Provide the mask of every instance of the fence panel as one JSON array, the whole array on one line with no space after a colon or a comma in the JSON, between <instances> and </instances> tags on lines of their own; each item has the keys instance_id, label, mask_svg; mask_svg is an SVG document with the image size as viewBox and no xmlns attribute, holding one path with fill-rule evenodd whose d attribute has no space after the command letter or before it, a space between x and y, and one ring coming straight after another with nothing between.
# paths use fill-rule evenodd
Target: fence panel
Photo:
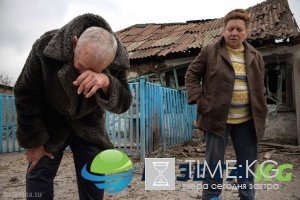
<instances>
[{"instance_id":1,"label":"fence panel","mask_svg":"<svg viewBox=\"0 0 300 200\"><path fill-rule=\"evenodd\" d=\"M1 125L0 132L0 153L6 153L10 152L21 151L21 149L18 145L17 141L16 140L16 131L15 133L16 127L16 120L15 109L14 96L10 95L2 94L0 94L0 127Z\"/></svg>"}]
</instances>

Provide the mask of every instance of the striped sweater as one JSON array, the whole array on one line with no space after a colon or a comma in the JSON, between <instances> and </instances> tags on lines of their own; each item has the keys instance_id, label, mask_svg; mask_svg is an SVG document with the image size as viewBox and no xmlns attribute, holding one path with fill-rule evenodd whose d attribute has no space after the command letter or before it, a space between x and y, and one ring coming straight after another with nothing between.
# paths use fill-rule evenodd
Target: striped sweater
<instances>
[{"instance_id":1,"label":"striped sweater","mask_svg":"<svg viewBox=\"0 0 300 200\"><path fill-rule=\"evenodd\" d=\"M251 119L252 117L250 106L249 92L247 82L247 78L245 66L244 51L244 46L238 49L233 49L227 46L226 47L228 52L231 60L232 66L234 70L235 74L235 78L234 87L229 113L227 121L227 123L233 124L237 124L245 122Z\"/></svg>"}]
</instances>

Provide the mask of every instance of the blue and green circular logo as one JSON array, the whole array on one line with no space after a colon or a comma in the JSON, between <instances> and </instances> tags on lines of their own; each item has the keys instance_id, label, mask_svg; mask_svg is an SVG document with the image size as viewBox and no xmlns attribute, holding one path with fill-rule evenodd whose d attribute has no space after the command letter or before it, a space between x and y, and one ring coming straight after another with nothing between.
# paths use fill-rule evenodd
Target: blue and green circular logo
<instances>
[{"instance_id":1,"label":"blue and green circular logo","mask_svg":"<svg viewBox=\"0 0 300 200\"><path fill-rule=\"evenodd\" d=\"M121 151L117 150L110 149L102 152L97 155L93 160L90 169L90 173L87 169L87 164L82 168L81 175L86 179L93 182L97 188L101 189L105 189L106 192L111 193L116 193L121 191L127 187L131 180L133 176L133 172L137 170L137 168L133 168L132 162L126 154Z\"/></svg>"}]
</instances>

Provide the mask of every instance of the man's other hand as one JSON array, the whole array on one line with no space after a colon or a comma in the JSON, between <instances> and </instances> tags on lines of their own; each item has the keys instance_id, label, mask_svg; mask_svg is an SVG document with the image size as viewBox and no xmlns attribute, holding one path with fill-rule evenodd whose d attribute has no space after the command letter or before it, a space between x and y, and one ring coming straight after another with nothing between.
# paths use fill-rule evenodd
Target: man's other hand
<instances>
[{"instance_id":1,"label":"man's other hand","mask_svg":"<svg viewBox=\"0 0 300 200\"><path fill-rule=\"evenodd\" d=\"M90 70L87 70L78 77L73 83L75 86L79 86L77 93L80 94L83 92L83 93L87 99L96 93L98 89L102 89L105 95L107 95L109 86L109 79L105 74L101 73L97 73Z\"/></svg>"},{"instance_id":2,"label":"man's other hand","mask_svg":"<svg viewBox=\"0 0 300 200\"><path fill-rule=\"evenodd\" d=\"M50 159L54 159L54 155L46 151L43 145L40 146L35 148L27 149L25 152L26 157L30 164L30 165L27 171L28 173L31 172L38 162L43 156L46 156L50 158Z\"/></svg>"}]
</instances>

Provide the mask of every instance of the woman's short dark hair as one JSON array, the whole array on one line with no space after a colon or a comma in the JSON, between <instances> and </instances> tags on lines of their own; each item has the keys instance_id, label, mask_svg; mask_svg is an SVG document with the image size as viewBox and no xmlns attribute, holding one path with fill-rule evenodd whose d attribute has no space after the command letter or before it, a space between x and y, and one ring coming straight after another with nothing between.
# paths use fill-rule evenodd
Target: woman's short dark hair
<instances>
[{"instance_id":1,"label":"woman's short dark hair","mask_svg":"<svg viewBox=\"0 0 300 200\"><path fill-rule=\"evenodd\" d=\"M235 19L239 19L244 21L247 28L249 23L250 18L249 14L246 10L242 9L237 9L230 11L224 18L224 23L225 27L226 25L229 20Z\"/></svg>"}]
</instances>

